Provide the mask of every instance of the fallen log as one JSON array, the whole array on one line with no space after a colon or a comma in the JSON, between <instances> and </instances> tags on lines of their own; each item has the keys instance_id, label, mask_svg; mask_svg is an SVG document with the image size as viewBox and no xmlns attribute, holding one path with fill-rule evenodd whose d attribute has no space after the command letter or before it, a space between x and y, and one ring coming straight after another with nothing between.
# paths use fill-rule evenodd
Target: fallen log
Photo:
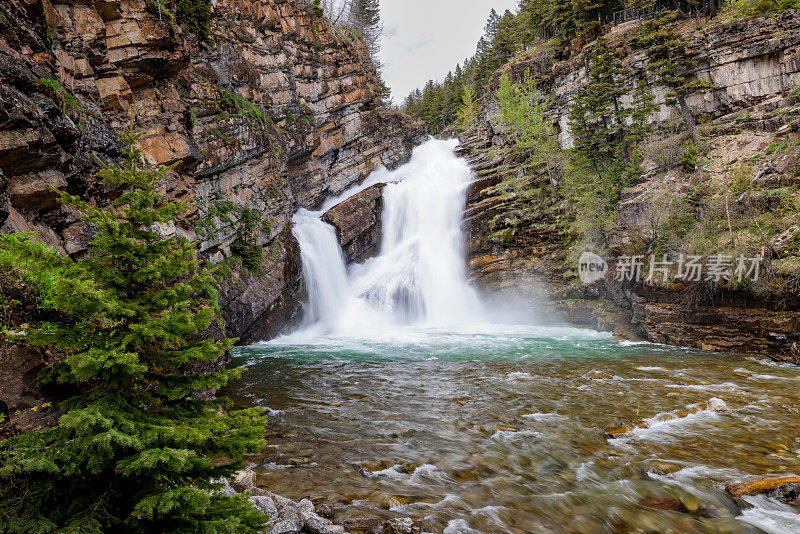
<instances>
[{"instance_id":1,"label":"fallen log","mask_svg":"<svg viewBox=\"0 0 800 534\"><path fill-rule=\"evenodd\" d=\"M771 491L781 486L792 483L796 484L800 484L800 477L794 476L783 476L779 477L771 477L748 481L728 484L725 488L728 493L734 496L738 496L755 495Z\"/></svg>"}]
</instances>

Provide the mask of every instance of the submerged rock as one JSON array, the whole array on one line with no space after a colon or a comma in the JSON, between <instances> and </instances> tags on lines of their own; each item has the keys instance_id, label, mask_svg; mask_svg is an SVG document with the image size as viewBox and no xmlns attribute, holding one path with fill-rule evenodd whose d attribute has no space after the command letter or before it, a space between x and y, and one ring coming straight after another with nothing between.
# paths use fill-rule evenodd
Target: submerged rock
<instances>
[{"instance_id":1,"label":"submerged rock","mask_svg":"<svg viewBox=\"0 0 800 534\"><path fill-rule=\"evenodd\" d=\"M688 514L689 510L679 499L672 497L655 497L657 498L641 499L640 504L645 507L659 510L683 512Z\"/></svg>"}]
</instances>

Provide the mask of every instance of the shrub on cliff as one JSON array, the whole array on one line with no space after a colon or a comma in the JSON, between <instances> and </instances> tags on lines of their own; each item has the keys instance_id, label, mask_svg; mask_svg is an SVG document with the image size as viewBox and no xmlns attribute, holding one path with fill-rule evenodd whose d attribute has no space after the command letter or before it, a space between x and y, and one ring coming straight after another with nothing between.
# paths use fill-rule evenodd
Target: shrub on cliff
<instances>
[{"instance_id":1,"label":"shrub on cliff","mask_svg":"<svg viewBox=\"0 0 800 534\"><path fill-rule=\"evenodd\" d=\"M770 13L778 13L792 9L800 8L800 0L728 0L725 4L724 11L740 17Z\"/></svg>"},{"instance_id":2,"label":"shrub on cliff","mask_svg":"<svg viewBox=\"0 0 800 534\"><path fill-rule=\"evenodd\" d=\"M212 457L240 460L242 455L262 448L265 422L258 409L225 412L223 399L208 400L206 393L221 387L238 371L218 370L217 364L233 340L214 341L200 336L218 316L217 291L212 273L201 265L194 245L177 237L165 237L185 205L168 200L156 191L157 183L166 176L167 168L148 169L141 167L136 134L129 132L122 137L128 145L124 166L103 165L98 177L121 193L108 208L100 209L64 192L60 200L82 212L84 220L96 228L89 257L78 261L51 254L37 254L35 248L4 243L32 265L38 264L61 274L50 288L48 305L58 312L55 319L27 328L26 341L59 349L67 358L40 374L40 384L71 392L60 407L65 413L55 427L10 438L0 443L0 532L257 532L264 518L242 497L211 496L211 479L231 473L239 464L214 465Z\"/></svg>"}]
</instances>

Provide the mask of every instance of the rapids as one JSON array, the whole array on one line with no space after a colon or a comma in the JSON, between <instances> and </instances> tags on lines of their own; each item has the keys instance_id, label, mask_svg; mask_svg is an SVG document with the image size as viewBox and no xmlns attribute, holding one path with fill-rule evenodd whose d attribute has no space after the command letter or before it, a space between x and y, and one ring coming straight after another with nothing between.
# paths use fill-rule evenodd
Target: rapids
<instances>
[{"instance_id":1,"label":"rapids","mask_svg":"<svg viewBox=\"0 0 800 534\"><path fill-rule=\"evenodd\" d=\"M303 324L295 333L237 350L234 362L250 369L229 393L239 405L258 405L270 411L270 445L263 455L251 458L261 486L294 499L308 496L337 510L337 521L356 516L407 516L434 533L639 532L800 533L799 510L763 496L734 500L724 492L724 484L766 474L800 474L800 368L780 366L760 357L703 353L686 349L617 340L610 334L572 328L489 323L487 311L465 280L461 218L471 172L452 152L453 143L432 140L417 149L408 164L394 171L381 171L316 212L300 211L294 219L309 296ZM376 182L385 182L382 249L378 256L361 265L346 266L333 229L319 219L322 212L349 195ZM666 415L689 410L713 397L725 399L730 412L702 411L668 421ZM604 431L631 421L650 423L619 439L606 439ZM659 510L651 503L667 503L682 510Z\"/></svg>"}]
</instances>

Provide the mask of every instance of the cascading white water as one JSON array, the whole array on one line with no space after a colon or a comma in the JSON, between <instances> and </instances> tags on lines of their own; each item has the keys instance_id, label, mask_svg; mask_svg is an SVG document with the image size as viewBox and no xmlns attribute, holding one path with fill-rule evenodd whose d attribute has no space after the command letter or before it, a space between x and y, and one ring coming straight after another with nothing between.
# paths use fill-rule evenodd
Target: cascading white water
<instances>
[{"instance_id":1,"label":"cascading white water","mask_svg":"<svg viewBox=\"0 0 800 534\"><path fill-rule=\"evenodd\" d=\"M361 335L409 324L440 327L457 326L482 320L481 304L473 289L466 282L464 260L464 242L461 226L467 188L472 176L469 166L452 152L458 142L431 140L415 149L410 162L394 171L379 170L360 186L329 202L318 212L301 210L295 215L293 233L300 245L303 267L309 298L305 311L304 326L315 334ZM360 265L353 265L348 272L333 228L319 218L332 205L377 182L388 182L383 192L382 247L378 256Z\"/></svg>"}]
</instances>

